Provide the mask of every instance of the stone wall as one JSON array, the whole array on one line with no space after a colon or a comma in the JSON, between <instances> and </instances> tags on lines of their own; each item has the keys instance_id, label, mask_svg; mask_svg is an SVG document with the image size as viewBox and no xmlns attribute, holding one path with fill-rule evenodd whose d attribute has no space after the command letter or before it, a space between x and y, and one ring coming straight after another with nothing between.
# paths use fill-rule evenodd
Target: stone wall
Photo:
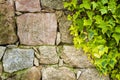
<instances>
[{"instance_id":1,"label":"stone wall","mask_svg":"<svg viewBox=\"0 0 120 80\"><path fill-rule=\"evenodd\" d=\"M0 0L0 80L110 80L108 76L100 76L98 72L88 59L81 49L80 50L76 50L73 45L72 40L72 38L69 33L69 27L71 23L72 22L67 20L66 16L68 12L63 8L63 4L62 0Z\"/></svg>"}]
</instances>

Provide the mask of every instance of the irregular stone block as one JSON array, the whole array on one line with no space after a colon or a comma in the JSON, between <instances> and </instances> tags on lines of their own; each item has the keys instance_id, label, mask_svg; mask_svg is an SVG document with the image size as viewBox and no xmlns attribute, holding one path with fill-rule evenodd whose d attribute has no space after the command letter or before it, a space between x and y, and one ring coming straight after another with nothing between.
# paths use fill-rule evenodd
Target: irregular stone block
<instances>
[{"instance_id":1,"label":"irregular stone block","mask_svg":"<svg viewBox=\"0 0 120 80\"><path fill-rule=\"evenodd\" d=\"M93 68L94 69L81 69L81 71L82 71L80 76L78 80L110 80L109 76L104 76L102 75L101 77L97 70Z\"/></svg>"},{"instance_id":2,"label":"irregular stone block","mask_svg":"<svg viewBox=\"0 0 120 80\"><path fill-rule=\"evenodd\" d=\"M63 67L59 68L49 67L47 68L43 68L42 71L42 80L76 80L76 78L74 72L72 72L69 68Z\"/></svg>"},{"instance_id":3,"label":"irregular stone block","mask_svg":"<svg viewBox=\"0 0 120 80\"><path fill-rule=\"evenodd\" d=\"M58 60L59 58L56 51L56 47L54 46L41 46L39 47L40 55L40 59L39 57L40 63L45 64L54 64L58 63Z\"/></svg>"},{"instance_id":4,"label":"irregular stone block","mask_svg":"<svg viewBox=\"0 0 120 80\"><path fill-rule=\"evenodd\" d=\"M34 66L33 65L34 54L34 50L30 49L24 49L15 48L11 49L7 49L3 58L3 64L5 73L6 72L12 73L12 72L20 70L26 68Z\"/></svg>"},{"instance_id":5,"label":"irregular stone block","mask_svg":"<svg viewBox=\"0 0 120 80\"><path fill-rule=\"evenodd\" d=\"M56 17L54 13L37 13L35 14L29 13L22 15L18 17L17 18L18 31L18 35L20 39L20 43L22 44L29 45L53 45L55 44L56 35L57 25Z\"/></svg>"},{"instance_id":6,"label":"irregular stone block","mask_svg":"<svg viewBox=\"0 0 120 80\"><path fill-rule=\"evenodd\" d=\"M72 22L67 20L67 18L62 11L58 11L56 12L58 23L59 23L59 27L61 38L61 42L64 43L72 44L73 43L72 40L72 36L70 34L69 28Z\"/></svg>"},{"instance_id":7,"label":"irregular stone block","mask_svg":"<svg viewBox=\"0 0 120 80\"><path fill-rule=\"evenodd\" d=\"M0 61L1 59L2 58L5 51L6 47L4 47L0 46Z\"/></svg>"},{"instance_id":8,"label":"irregular stone block","mask_svg":"<svg viewBox=\"0 0 120 80\"><path fill-rule=\"evenodd\" d=\"M73 46L69 46L65 45L67 46L63 46L63 53L61 55L62 60L63 59L65 63L69 64L70 66L82 68L90 67L94 67L93 66L90 62L87 57L80 48L80 50L75 49L75 47Z\"/></svg>"},{"instance_id":9,"label":"irregular stone block","mask_svg":"<svg viewBox=\"0 0 120 80\"><path fill-rule=\"evenodd\" d=\"M41 10L40 3L40 1L38 0L15 0L16 10L19 11L24 11L33 12L37 12Z\"/></svg>"},{"instance_id":10,"label":"irregular stone block","mask_svg":"<svg viewBox=\"0 0 120 80\"><path fill-rule=\"evenodd\" d=\"M0 64L0 76L1 76L3 71L3 67L1 63ZM1 80L1 79L0 78L0 80Z\"/></svg>"},{"instance_id":11,"label":"irregular stone block","mask_svg":"<svg viewBox=\"0 0 120 80\"><path fill-rule=\"evenodd\" d=\"M0 45L7 44L11 44L16 42L17 40L17 36L15 32L15 27L14 12L14 5L12 0L7 0L4 4L0 4Z\"/></svg>"},{"instance_id":12,"label":"irregular stone block","mask_svg":"<svg viewBox=\"0 0 120 80\"><path fill-rule=\"evenodd\" d=\"M60 33L61 32L57 32L56 44L57 45L59 45L61 41L60 36L61 38Z\"/></svg>"},{"instance_id":13,"label":"irregular stone block","mask_svg":"<svg viewBox=\"0 0 120 80\"><path fill-rule=\"evenodd\" d=\"M37 67L33 67L29 69L22 75L22 76L20 80L40 80L42 75L41 75L40 71Z\"/></svg>"},{"instance_id":14,"label":"irregular stone block","mask_svg":"<svg viewBox=\"0 0 120 80\"><path fill-rule=\"evenodd\" d=\"M5 3L5 0L0 0L0 3Z\"/></svg>"},{"instance_id":15,"label":"irregular stone block","mask_svg":"<svg viewBox=\"0 0 120 80\"><path fill-rule=\"evenodd\" d=\"M42 7L46 7L54 9L63 9L64 8L63 5L63 0L41 0L41 3Z\"/></svg>"}]
</instances>

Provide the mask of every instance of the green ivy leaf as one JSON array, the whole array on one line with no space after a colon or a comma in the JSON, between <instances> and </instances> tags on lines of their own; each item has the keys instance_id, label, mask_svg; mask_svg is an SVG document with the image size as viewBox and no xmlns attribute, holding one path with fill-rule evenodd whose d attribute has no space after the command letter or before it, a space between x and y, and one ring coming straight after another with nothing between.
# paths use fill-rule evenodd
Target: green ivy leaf
<instances>
[{"instance_id":1,"label":"green ivy leaf","mask_svg":"<svg viewBox=\"0 0 120 80\"><path fill-rule=\"evenodd\" d=\"M87 11L88 18L89 17L92 21L92 18L94 14L92 11Z\"/></svg>"},{"instance_id":2,"label":"green ivy leaf","mask_svg":"<svg viewBox=\"0 0 120 80\"><path fill-rule=\"evenodd\" d=\"M119 24L116 28L115 26L115 32L120 33L120 26Z\"/></svg>"},{"instance_id":3,"label":"green ivy leaf","mask_svg":"<svg viewBox=\"0 0 120 80\"><path fill-rule=\"evenodd\" d=\"M83 0L83 4L80 5L81 8L85 7L83 8L87 9L91 9L91 7L90 0Z\"/></svg>"},{"instance_id":4,"label":"green ivy leaf","mask_svg":"<svg viewBox=\"0 0 120 80\"><path fill-rule=\"evenodd\" d=\"M107 14L108 10L107 12L107 7L102 7L100 10L100 11L102 15Z\"/></svg>"},{"instance_id":5,"label":"green ivy leaf","mask_svg":"<svg viewBox=\"0 0 120 80\"><path fill-rule=\"evenodd\" d=\"M116 33L115 32L112 36L116 41L117 45L118 45L120 38L120 34Z\"/></svg>"},{"instance_id":6,"label":"green ivy leaf","mask_svg":"<svg viewBox=\"0 0 120 80\"><path fill-rule=\"evenodd\" d=\"M116 0L109 0L108 5L108 10L109 10L114 14L116 10Z\"/></svg>"},{"instance_id":7,"label":"green ivy leaf","mask_svg":"<svg viewBox=\"0 0 120 80\"><path fill-rule=\"evenodd\" d=\"M102 31L103 35L105 33L109 30L111 29L109 28L107 22L102 21L98 27L102 29Z\"/></svg>"},{"instance_id":8,"label":"green ivy leaf","mask_svg":"<svg viewBox=\"0 0 120 80\"><path fill-rule=\"evenodd\" d=\"M88 19L89 20L84 19L84 26L91 26L92 24L92 20Z\"/></svg>"},{"instance_id":9,"label":"green ivy leaf","mask_svg":"<svg viewBox=\"0 0 120 80\"><path fill-rule=\"evenodd\" d=\"M95 23L100 24L102 21L102 16L101 15L97 15L92 18L96 20Z\"/></svg>"},{"instance_id":10,"label":"green ivy leaf","mask_svg":"<svg viewBox=\"0 0 120 80\"><path fill-rule=\"evenodd\" d=\"M95 10L98 5L97 3L93 1L91 4L92 4L92 9Z\"/></svg>"},{"instance_id":11,"label":"green ivy leaf","mask_svg":"<svg viewBox=\"0 0 120 80\"><path fill-rule=\"evenodd\" d=\"M109 0L101 0L101 1L103 5L109 2L107 1Z\"/></svg>"}]
</instances>

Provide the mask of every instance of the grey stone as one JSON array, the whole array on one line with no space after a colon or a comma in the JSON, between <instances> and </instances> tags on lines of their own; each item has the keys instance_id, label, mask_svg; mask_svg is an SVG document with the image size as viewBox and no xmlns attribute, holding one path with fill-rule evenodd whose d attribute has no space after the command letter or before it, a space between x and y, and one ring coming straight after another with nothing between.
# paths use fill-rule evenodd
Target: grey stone
<instances>
[{"instance_id":1,"label":"grey stone","mask_svg":"<svg viewBox=\"0 0 120 80\"><path fill-rule=\"evenodd\" d=\"M22 76L20 80L40 80L42 75L41 75L40 71L37 67L33 67L29 69L22 75Z\"/></svg>"},{"instance_id":2,"label":"grey stone","mask_svg":"<svg viewBox=\"0 0 120 80\"><path fill-rule=\"evenodd\" d=\"M57 18L59 26L60 33L61 37L61 42L64 43L72 44L73 43L72 40L72 36L70 34L69 28L72 22L67 20L67 18L65 14L63 13L65 12L60 11L56 11Z\"/></svg>"},{"instance_id":3,"label":"grey stone","mask_svg":"<svg viewBox=\"0 0 120 80\"><path fill-rule=\"evenodd\" d=\"M15 0L16 10L19 11L23 11L27 12L25 11L32 12L37 12L41 10L40 3L40 1L38 0Z\"/></svg>"},{"instance_id":4,"label":"grey stone","mask_svg":"<svg viewBox=\"0 0 120 80\"><path fill-rule=\"evenodd\" d=\"M74 46L70 46L64 45L63 48L63 53L61 55L62 60L63 59L65 63L69 64L70 66L82 68L90 67L94 67L93 66L90 62L87 57L83 52L82 49L77 50L77 48L76 50Z\"/></svg>"},{"instance_id":5,"label":"grey stone","mask_svg":"<svg viewBox=\"0 0 120 80\"><path fill-rule=\"evenodd\" d=\"M56 17L54 13L38 13L34 14L32 13L28 13L23 15L22 15L18 17L17 16L18 31L18 35L20 39L20 43L22 44L29 45L53 45L55 44L56 35L57 25Z\"/></svg>"},{"instance_id":6,"label":"grey stone","mask_svg":"<svg viewBox=\"0 0 120 80\"><path fill-rule=\"evenodd\" d=\"M104 75L100 76L99 72L95 69L94 68L92 69L81 69L82 72L81 75L78 80L110 80L109 76L102 76Z\"/></svg>"},{"instance_id":7,"label":"grey stone","mask_svg":"<svg viewBox=\"0 0 120 80\"><path fill-rule=\"evenodd\" d=\"M0 46L0 61L1 59L2 58L5 51L6 47L4 47Z\"/></svg>"},{"instance_id":8,"label":"grey stone","mask_svg":"<svg viewBox=\"0 0 120 80\"><path fill-rule=\"evenodd\" d=\"M42 71L42 80L76 80L74 72L72 72L69 68L63 67L59 68L49 67L47 68L43 68Z\"/></svg>"},{"instance_id":9,"label":"grey stone","mask_svg":"<svg viewBox=\"0 0 120 80\"><path fill-rule=\"evenodd\" d=\"M0 4L0 45L9 44L15 43L17 40L18 39L16 33L15 32L15 28L17 27L15 27L14 12L14 5L13 0L7 0L4 4Z\"/></svg>"},{"instance_id":10,"label":"grey stone","mask_svg":"<svg viewBox=\"0 0 120 80\"><path fill-rule=\"evenodd\" d=\"M40 55L40 59L39 57L40 63L45 64L54 64L58 63L58 60L59 58L56 51L56 46L41 46L39 47Z\"/></svg>"},{"instance_id":11,"label":"grey stone","mask_svg":"<svg viewBox=\"0 0 120 80\"><path fill-rule=\"evenodd\" d=\"M55 9L63 9L64 8L63 5L63 0L41 0L41 4L43 8L44 7Z\"/></svg>"},{"instance_id":12,"label":"grey stone","mask_svg":"<svg viewBox=\"0 0 120 80\"><path fill-rule=\"evenodd\" d=\"M15 71L22 70L20 69L28 68L33 66L34 52L34 50L30 49L24 49L15 48L11 49L7 49L3 58L3 63L4 71L7 72L11 73Z\"/></svg>"},{"instance_id":13,"label":"grey stone","mask_svg":"<svg viewBox=\"0 0 120 80\"><path fill-rule=\"evenodd\" d=\"M60 36L60 32L58 32L57 35L56 44L59 45L61 41Z\"/></svg>"}]
</instances>

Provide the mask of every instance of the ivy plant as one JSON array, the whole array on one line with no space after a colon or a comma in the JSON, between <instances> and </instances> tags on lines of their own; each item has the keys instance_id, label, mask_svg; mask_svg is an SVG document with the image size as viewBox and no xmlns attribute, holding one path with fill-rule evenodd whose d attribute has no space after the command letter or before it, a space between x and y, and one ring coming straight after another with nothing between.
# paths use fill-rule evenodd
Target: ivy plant
<instances>
[{"instance_id":1,"label":"ivy plant","mask_svg":"<svg viewBox=\"0 0 120 80\"><path fill-rule=\"evenodd\" d=\"M70 33L73 37L73 42L76 48L82 48L86 54L87 54L91 61L96 67L99 71L101 73L105 75L109 74L112 79L115 80L120 80L120 1L118 0L71 0L67 2L64 2L64 7L71 12L68 15L68 20L72 20L72 24L70 28Z\"/></svg>"}]
</instances>

